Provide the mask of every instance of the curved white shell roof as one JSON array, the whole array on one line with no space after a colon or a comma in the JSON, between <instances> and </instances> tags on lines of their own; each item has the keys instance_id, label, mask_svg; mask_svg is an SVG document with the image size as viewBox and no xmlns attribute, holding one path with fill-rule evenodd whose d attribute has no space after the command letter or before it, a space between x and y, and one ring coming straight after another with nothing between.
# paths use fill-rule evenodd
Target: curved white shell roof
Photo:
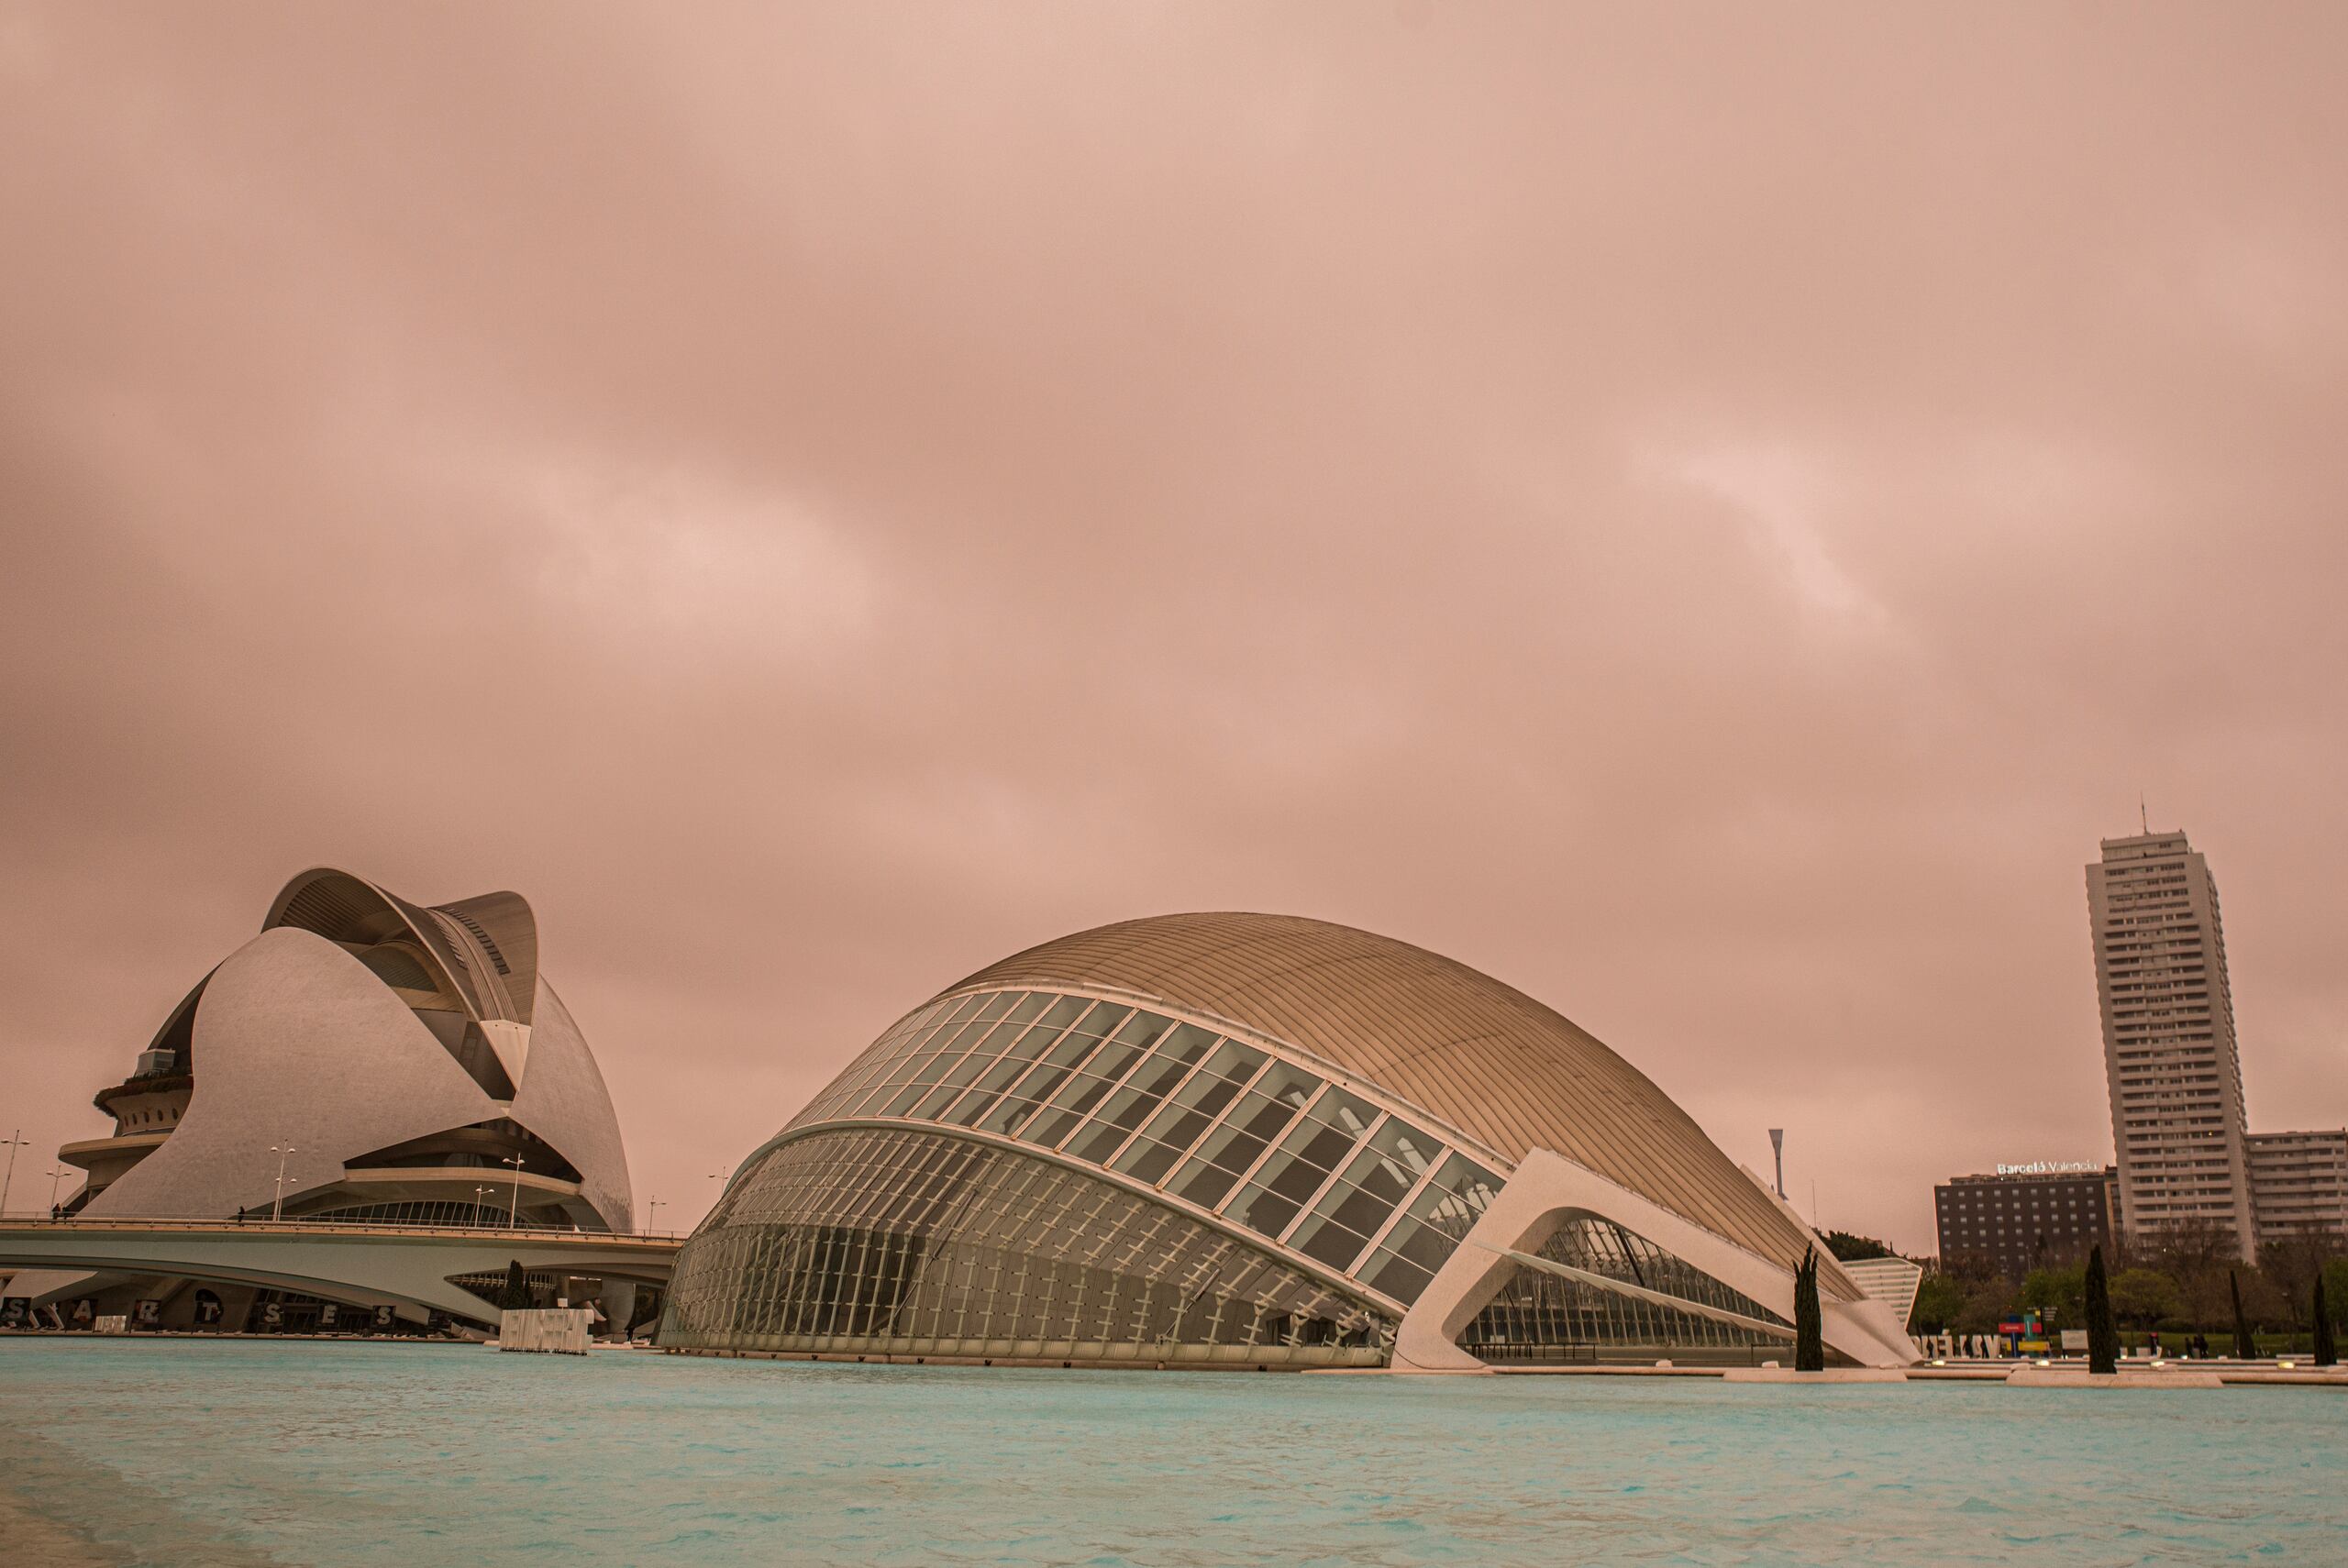
<instances>
[{"instance_id":1,"label":"curved white shell roof","mask_svg":"<svg viewBox=\"0 0 2348 1568\"><path fill-rule=\"evenodd\" d=\"M277 1145L292 1144L284 1191L290 1195L340 1178L345 1161L412 1139L508 1117L561 1154L580 1172L581 1197L612 1229L631 1228L632 1197L623 1144L608 1093L585 1040L538 968L536 922L521 896L505 891L436 908L415 905L346 872L318 867L292 879L272 903L262 933L222 963L190 999L194 1009L188 1047L194 1088L187 1110L165 1142L88 1203L90 1214L214 1216L266 1207L276 1191ZM471 1072L387 981L345 946L388 944L413 954L442 997L456 999L497 1060ZM510 1102L489 1092L511 1083Z\"/></svg>"}]
</instances>

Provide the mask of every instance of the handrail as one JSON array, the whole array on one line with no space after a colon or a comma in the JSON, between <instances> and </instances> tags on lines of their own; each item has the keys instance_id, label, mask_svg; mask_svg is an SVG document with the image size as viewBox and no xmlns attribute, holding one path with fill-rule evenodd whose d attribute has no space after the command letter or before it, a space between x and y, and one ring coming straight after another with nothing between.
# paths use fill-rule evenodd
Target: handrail
<instances>
[{"instance_id":1,"label":"handrail","mask_svg":"<svg viewBox=\"0 0 2348 1568\"><path fill-rule=\"evenodd\" d=\"M691 1233L673 1231L604 1231L542 1226L500 1227L450 1226L416 1222L318 1219L293 1216L273 1220L264 1216L232 1219L194 1219L183 1216L147 1218L125 1215L50 1217L46 1215L0 1215L0 1228L68 1231L155 1231L274 1233L305 1231L349 1234L382 1233L477 1240L494 1237L592 1245L609 1243L681 1244Z\"/></svg>"}]
</instances>

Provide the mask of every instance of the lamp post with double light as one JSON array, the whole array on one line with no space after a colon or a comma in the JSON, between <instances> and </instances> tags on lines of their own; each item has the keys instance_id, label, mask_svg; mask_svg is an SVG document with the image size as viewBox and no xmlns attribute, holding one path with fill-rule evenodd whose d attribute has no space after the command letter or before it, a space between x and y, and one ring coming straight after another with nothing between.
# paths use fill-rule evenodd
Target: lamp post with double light
<instances>
[{"instance_id":1,"label":"lamp post with double light","mask_svg":"<svg viewBox=\"0 0 2348 1568\"><path fill-rule=\"evenodd\" d=\"M45 1173L51 1180L51 1199L50 1207L50 1214L52 1219L59 1218L59 1209L57 1199L57 1192L60 1181L70 1173L70 1169L61 1163L49 1173Z\"/></svg>"},{"instance_id":2,"label":"lamp post with double light","mask_svg":"<svg viewBox=\"0 0 2348 1568\"><path fill-rule=\"evenodd\" d=\"M13 1166L17 1149L28 1145L28 1142L21 1138L21 1127L12 1132L10 1139L1 1142L8 1150L6 1175L0 1176L0 1216L6 1215L7 1195L13 1180Z\"/></svg>"},{"instance_id":3,"label":"lamp post with double light","mask_svg":"<svg viewBox=\"0 0 2348 1568\"><path fill-rule=\"evenodd\" d=\"M287 1161L292 1153L298 1152L294 1145L271 1145L271 1152L279 1153L281 1159L275 1183L275 1194L272 1206L272 1222L282 1220L282 1190L286 1178Z\"/></svg>"},{"instance_id":4,"label":"lamp post with double light","mask_svg":"<svg viewBox=\"0 0 2348 1568\"><path fill-rule=\"evenodd\" d=\"M523 1157L519 1154L504 1157L500 1163L514 1166L514 1178L513 1192L509 1210L509 1229L518 1229L518 1210L519 1179L524 1164Z\"/></svg>"}]
</instances>

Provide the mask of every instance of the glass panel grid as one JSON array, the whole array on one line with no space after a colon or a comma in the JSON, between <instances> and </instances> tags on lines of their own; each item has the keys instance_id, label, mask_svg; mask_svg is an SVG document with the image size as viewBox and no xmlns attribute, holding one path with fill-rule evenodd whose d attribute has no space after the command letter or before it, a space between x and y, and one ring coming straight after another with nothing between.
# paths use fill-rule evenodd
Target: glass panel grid
<instances>
[{"instance_id":1,"label":"glass panel grid","mask_svg":"<svg viewBox=\"0 0 2348 1568\"><path fill-rule=\"evenodd\" d=\"M1271 1238L1284 1235L1334 1175L1380 1113L1357 1097L1331 1086L1306 1110L1277 1148L1266 1158L1227 1210L1238 1221Z\"/></svg>"},{"instance_id":2,"label":"glass panel grid","mask_svg":"<svg viewBox=\"0 0 2348 1568\"><path fill-rule=\"evenodd\" d=\"M966 1024L958 1021L958 1016L946 1019L925 1031L909 1034L895 1049L864 1076L850 1102L839 1114L876 1114L875 1106L889 1098L894 1086L904 1082L910 1064L940 1041L950 1041Z\"/></svg>"},{"instance_id":3,"label":"glass panel grid","mask_svg":"<svg viewBox=\"0 0 2348 1568\"><path fill-rule=\"evenodd\" d=\"M1006 1075L978 1102L956 1107L949 1119L961 1125L984 1125L987 1131L1015 1136L1030 1123L1036 1113L1080 1066L1095 1063L1113 1051L1131 1052L1134 1048L1105 1045L1101 1037L1080 1024L1022 1074ZM1099 1026L1114 1028L1116 1019ZM992 1091L1000 1089L1000 1100Z\"/></svg>"},{"instance_id":4,"label":"glass panel grid","mask_svg":"<svg viewBox=\"0 0 2348 1568\"><path fill-rule=\"evenodd\" d=\"M1212 1032L1187 1023L1163 1034L1147 1057L1126 1076L1125 1082L1064 1145L1069 1152L1085 1162L1110 1167L1137 1128L1188 1081L1217 1037Z\"/></svg>"},{"instance_id":5,"label":"glass panel grid","mask_svg":"<svg viewBox=\"0 0 2348 1568\"><path fill-rule=\"evenodd\" d=\"M1376 1289L1407 1303L1415 1299L1484 1211L1501 1186L1499 1177L1456 1152L1445 1160L1379 1244L1360 1275Z\"/></svg>"},{"instance_id":6,"label":"glass panel grid","mask_svg":"<svg viewBox=\"0 0 2348 1568\"><path fill-rule=\"evenodd\" d=\"M1004 1018L1024 1001L1018 993L997 993L977 1014L948 1037L942 1030L925 1050L909 1053L888 1076L888 1082L901 1086L901 1091L881 1101L889 1108L874 1114L900 1115L920 1098L920 1090L935 1085L945 1069L962 1054L986 1051L991 1041L997 1051L1019 1034L1019 1023ZM913 1094L903 1093L903 1088L914 1089Z\"/></svg>"},{"instance_id":7,"label":"glass panel grid","mask_svg":"<svg viewBox=\"0 0 2348 1568\"><path fill-rule=\"evenodd\" d=\"M682 1349L880 1350L892 1353L1056 1355L1098 1360L1383 1362L1392 1326L1370 1307L1146 1197L1007 1149L908 1130L847 1129L807 1135L773 1150L735 1187L725 1220L705 1224L680 1257L660 1340Z\"/></svg>"},{"instance_id":8,"label":"glass panel grid","mask_svg":"<svg viewBox=\"0 0 2348 1568\"><path fill-rule=\"evenodd\" d=\"M1412 1300L1473 1221L1499 1178L1446 1149L1442 1140L1287 1061L1205 1028L1127 1005L1048 991L979 992L916 1012L850 1069L858 1083L825 1092L792 1125L825 1117L884 1117L947 1123L1054 1149L1220 1214L1343 1273L1354 1271L1380 1293Z\"/></svg>"},{"instance_id":9,"label":"glass panel grid","mask_svg":"<svg viewBox=\"0 0 2348 1568\"><path fill-rule=\"evenodd\" d=\"M1113 1163L1112 1169L1154 1185L1159 1184L1261 1070L1267 1059L1263 1053L1224 1039L1172 1094Z\"/></svg>"},{"instance_id":10,"label":"glass panel grid","mask_svg":"<svg viewBox=\"0 0 2348 1568\"><path fill-rule=\"evenodd\" d=\"M987 1046L941 1076L941 1083L925 1100L922 1120L950 1121L966 1125L965 1106L972 1118L999 1088L1019 1075L1060 1036L1063 1028L1048 1017L1028 1027L989 1037ZM959 1088L966 1083L973 1085L966 1096Z\"/></svg>"},{"instance_id":11,"label":"glass panel grid","mask_svg":"<svg viewBox=\"0 0 2348 1568\"><path fill-rule=\"evenodd\" d=\"M1045 1111L1017 1123L1012 1130L1021 1140L1057 1149L1106 1096L1112 1094L1146 1054L1141 1046L1113 1041L1104 1041L1091 1055L1073 1061L1071 1070L1054 1087L1036 1088L1031 1101Z\"/></svg>"},{"instance_id":12,"label":"glass panel grid","mask_svg":"<svg viewBox=\"0 0 2348 1568\"><path fill-rule=\"evenodd\" d=\"M899 1022L857 1059L794 1121L794 1124L822 1119L834 1115L892 1060L906 1043L940 1021L947 1005L940 1002L919 1010Z\"/></svg>"},{"instance_id":13,"label":"glass panel grid","mask_svg":"<svg viewBox=\"0 0 2348 1568\"><path fill-rule=\"evenodd\" d=\"M1309 1214L1284 1241L1288 1245L1332 1267L1347 1271L1388 1224L1403 1199L1418 1187L1436 1150L1425 1133L1390 1115L1383 1121L1314 1203Z\"/></svg>"},{"instance_id":14,"label":"glass panel grid","mask_svg":"<svg viewBox=\"0 0 2348 1568\"><path fill-rule=\"evenodd\" d=\"M1320 1078L1289 1063L1274 1060L1216 1129L1208 1135L1167 1186L1178 1195L1209 1209L1216 1209L1232 1189L1251 1176L1301 1111L1307 1110L1328 1086Z\"/></svg>"},{"instance_id":15,"label":"glass panel grid","mask_svg":"<svg viewBox=\"0 0 2348 1568\"><path fill-rule=\"evenodd\" d=\"M1633 1353L1642 1359L1658 1350L1734 1352L1784 1347L1784 1338L1540 1271L1521 1267L1460 1337L1462 1345L1490 1361L1535 1361ZM1785 1327L1785 1320L1611 1220L1583 1213L1573 1218L1536 1251L1540 1256L1649 1290Z\"/></svg>"}]
</instances>

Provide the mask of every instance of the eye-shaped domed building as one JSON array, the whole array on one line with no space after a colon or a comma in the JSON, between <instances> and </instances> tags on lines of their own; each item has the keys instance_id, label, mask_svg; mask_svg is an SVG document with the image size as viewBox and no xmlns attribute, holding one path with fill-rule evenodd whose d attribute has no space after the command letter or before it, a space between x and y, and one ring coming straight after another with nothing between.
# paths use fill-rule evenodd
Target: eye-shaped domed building
<instances>
[{"instance_id":1,"label":"eye-shaped domed building","mask_svg":"<svg viewBox=\"0 0 2348 1568\"><path fill-rule=\"evenodd\" d=\"M1088 1365L1386 1366L1433 1371L1553 1360L1750 1360L1790 1354L1795 1268L1816 1248L1828 1353L1847 1364L1901 1365L1914 1355L1899 1324L1844 1274L1792 1211L1727 1158L1649 1079L1557 1013L1489 977L1406 944L1310 919L1205 912L1127 922L1044 944L969 976L902 1018L740 1169L680 1256L659 1342L682 1351Z\"/></svg>"}]
</instances>

